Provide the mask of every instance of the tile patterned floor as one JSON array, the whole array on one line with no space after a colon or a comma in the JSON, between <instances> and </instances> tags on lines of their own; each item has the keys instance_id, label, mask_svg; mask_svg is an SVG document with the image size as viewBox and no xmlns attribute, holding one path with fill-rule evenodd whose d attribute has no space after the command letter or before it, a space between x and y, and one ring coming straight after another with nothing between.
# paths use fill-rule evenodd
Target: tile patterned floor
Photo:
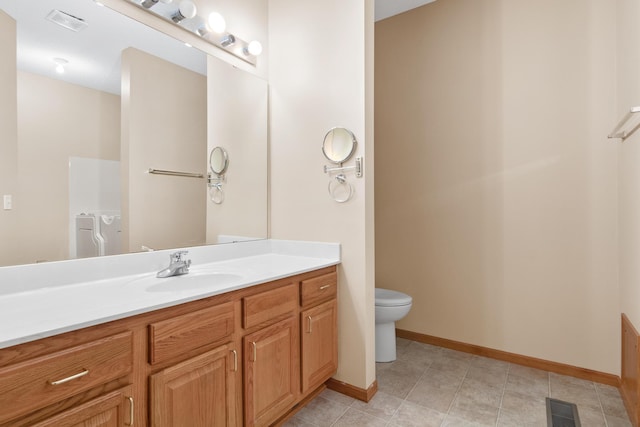
<instances>
[{"instance_id":1,"label":"tile patterned floor","mask_svg":"<svg viewBox=\"0 0 640 427\"><path fill-rule=\"evenodd\" d=\"M398 338L397 359L394 363L377 364L378 392L370 402L365 403L329 390L323 392L286 423L286 427L362 426L381 427L479 426L520 427L547 427L545 397L551 397L577 404L580 419L583 427L631 427L618 390L613 387L446 349Z\"/></svg>"}]
</instances>

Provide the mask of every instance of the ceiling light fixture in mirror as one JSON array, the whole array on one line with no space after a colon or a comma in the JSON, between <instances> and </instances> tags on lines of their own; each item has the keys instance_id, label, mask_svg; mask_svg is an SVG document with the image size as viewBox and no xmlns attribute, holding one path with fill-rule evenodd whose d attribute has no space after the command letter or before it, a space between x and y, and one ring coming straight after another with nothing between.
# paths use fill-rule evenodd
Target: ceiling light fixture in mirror
<instances>
[{"instance_id":1,"label":"ceiling light fixture in mirror","mask_svg":"<svg viewBox=\"0 0 640 427\"><path fill-rule=\"evenodd\" d=\"M213 11L208 17L204 18L198 15L197 5L192 0L128 0L141 8L181 28L194 34L214 46L225 51L246 62L256 66L257 57L262 53L262 44L256 40L248 42L227 31L226 30L226 23L222 15Z\"/></svg>"}]
</instances>

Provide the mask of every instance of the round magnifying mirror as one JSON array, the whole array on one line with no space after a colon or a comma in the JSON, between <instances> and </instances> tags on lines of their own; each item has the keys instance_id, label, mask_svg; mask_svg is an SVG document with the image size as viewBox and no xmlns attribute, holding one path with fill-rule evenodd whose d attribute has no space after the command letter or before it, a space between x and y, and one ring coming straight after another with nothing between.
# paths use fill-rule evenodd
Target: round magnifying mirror
<instances>
[{"instance_id":1,"label":"round magnifying mirror","mask_svg":"<svg viewBox=\"0 0 640 427\"><path fill-rule=\"evenodd\" d=\"M228 155L225 149L221 147L217 146L211 150L209 162L211 171L216 175L220 175L224 174L228 167L229 160L228 159Z\"/></svg>"},{"instance_id":2,"label":"round magnifying mirror","mask_svg":"<svg viewBox=\"0 0 640 427\"><path fill-rule=\"evenodd\" d=\"M337 127L332 129L325 135L322 149L324 156L330 161L337 164L340 164L348 160L353 154L356 148L356 140L354 134L346 128Z\"/></svg>"}]
</instances>

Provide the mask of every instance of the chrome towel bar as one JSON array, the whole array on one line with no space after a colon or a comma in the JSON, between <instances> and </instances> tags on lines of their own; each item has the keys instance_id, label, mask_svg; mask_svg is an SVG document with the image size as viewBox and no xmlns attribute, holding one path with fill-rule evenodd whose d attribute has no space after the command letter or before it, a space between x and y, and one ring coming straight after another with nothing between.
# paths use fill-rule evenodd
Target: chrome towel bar
<instances>
[{"instance_id":1,"label":"chrome towel bar","mask_svg":"<svg viewBox=\"0 0 640 427\"><path fill-rule=\"evenodd\" d=\"M165 170L155 169L149 168L147 173L154 174L167 175L172 176L176 176L196 178L204 178L204 174L194 173L184 172Z\"/></svg>"}]
</instances>

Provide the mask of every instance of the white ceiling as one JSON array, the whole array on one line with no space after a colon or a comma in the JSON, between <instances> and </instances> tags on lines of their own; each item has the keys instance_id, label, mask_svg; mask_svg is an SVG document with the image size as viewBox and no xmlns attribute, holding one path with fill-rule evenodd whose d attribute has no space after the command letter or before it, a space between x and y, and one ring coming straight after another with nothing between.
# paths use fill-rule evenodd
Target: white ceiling
<instances>
[{"instance_id":1,"label":"white ceiling","mask_svg":"<svg viewBox=\"0 0 640 427\"><path fill-rule=\"evenodd\" d=\"M196 49L187 47L182 43L106 7L101 7L91 0L0 0L0 7L17 21L18 50L17 55L18 69L47 76L111 93L120 94L120 59L122 50L130 47L134 47L199 73L206 74L206 56ZM88 28L76 33L44 19L54 8L85 20L88 24ZM55 64L52 60L57 57L68 60L65 74L60 75L55 72Z\"/></svg>"},{"instance_id":2,"label":"white ceiling","mask_svg":"<svg viewBox=\"0 0 640 427\"><path fill-rule=\"evenodd\" d=\"M378 21L390 17L435 1L436 0L375 0L375 20Z\"/></svg>"}]
</instances>

